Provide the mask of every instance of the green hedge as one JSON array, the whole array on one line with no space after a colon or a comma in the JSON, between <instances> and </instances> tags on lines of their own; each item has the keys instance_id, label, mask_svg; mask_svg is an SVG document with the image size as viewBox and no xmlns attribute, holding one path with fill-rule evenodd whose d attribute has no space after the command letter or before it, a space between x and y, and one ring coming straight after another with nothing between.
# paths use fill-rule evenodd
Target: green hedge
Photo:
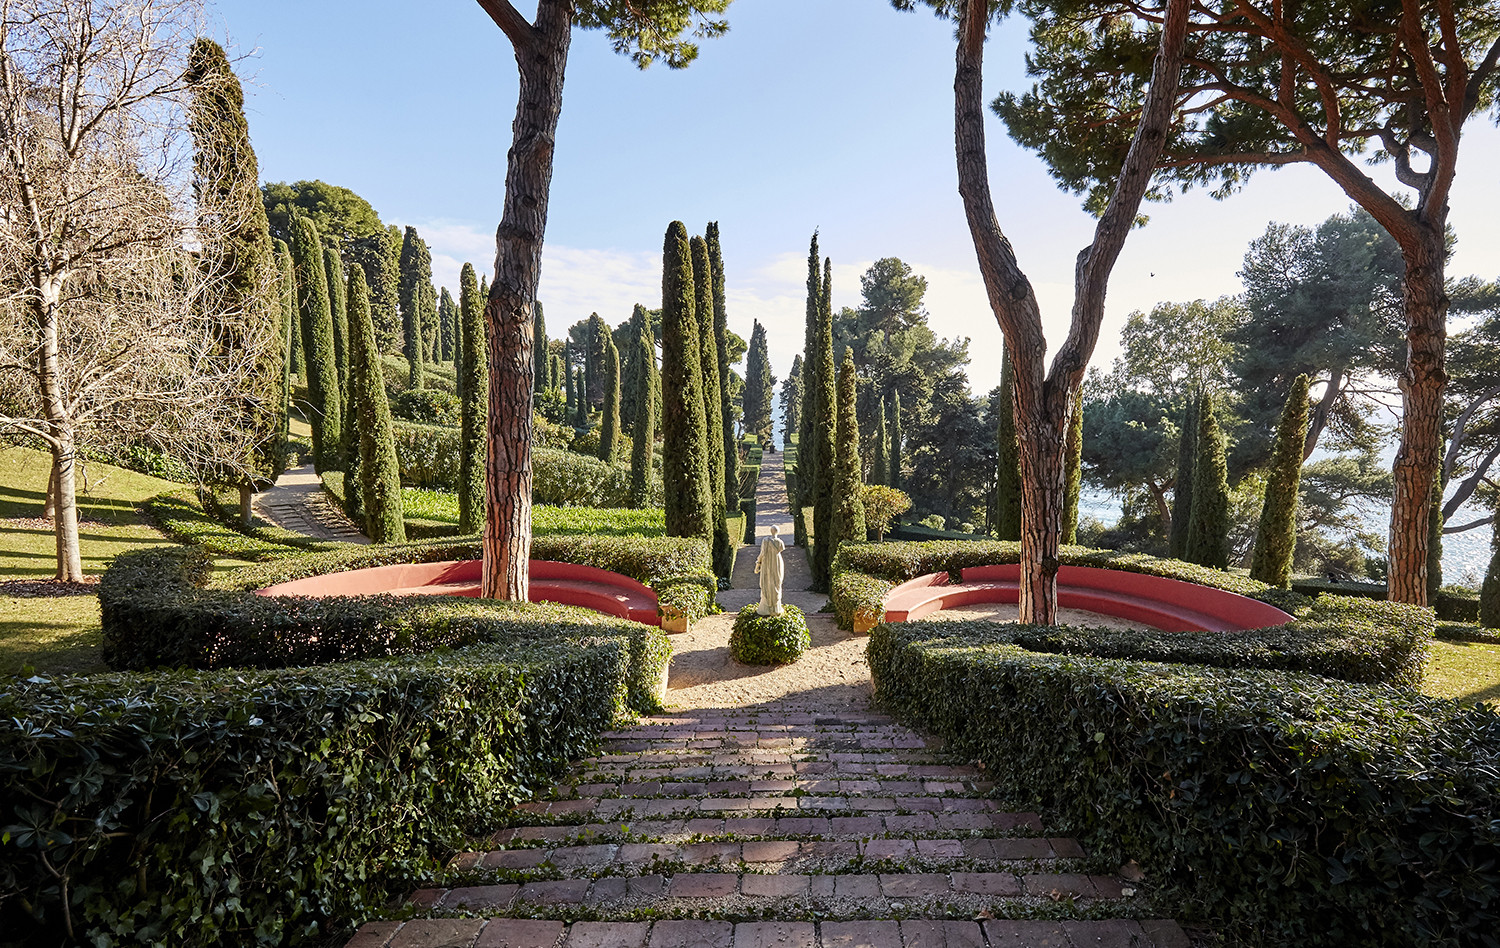
<instances>
[{"instance_id":1,"label":"green hedge","mask_svg":"<svg viewBox=\"0 0 1500 948\"><path fill-rule=\"evenodd\" d=\"M631 537L661 537L665 534L664 513L662 507L634 508L608 508L574 507L534 504L532 508L533 535L585 535ZM448 528L446 535L454 535L458 522L458 500L454 493L406 487L403 491L403 505L410 535L412 523Z\"/></svg>"},{"instance_id":2,"label":"green hedge","mask_svg":"<svg viewBox=\"0 0 1500 948\"><path fill-rule=\"evenodd\" d=\"M192 488L166 492L148 499L143 505L147 513L166 535L177 542L189 545L215 555L254 561L270 560L301 553L315 542L303 537L295 546L286 537L251 536L232 528L204 510Z\"/></svg>"},{"instance_id":3,"label":"green hedge","mask_svg":"<svg viewBox=\"0 0 1500 948\"><path fill-rule=\"evenodd\" d=\"M871 671L880 701L905 721L944 735L953 753L985 761L1007 806L1045 809L1108 865L1131 858L1140 861L1162 896L1250 945L1491 945L1500 917L1500 717L1489 708L1470 708L1386 688L1351 684L1283 671L1235 670L1036 653L986 640L971 624L918 623L877 626L868 645Z\"/></svg>"},{"instance_id":4,"label":"green hedge","mask_svg":"<svg viewBox=\"0 0 1500 948\"><path fill-rule=\"evenodd\" d=\"M754 497L741 501L741 512L744 517L744 526L743 543L753 545L756 541L757 519L757 503Z\"/></svg>"},{"instance_id":5,"label":"green hedge","mask_svg":"<svg viewBox=\"0 0 1500 948\"><path fill-rule=\"evenodd\" d=\"M77 941L96 945L147 944L180 946L326 944L402 892L433 878L474 827L553 780L565 761L586 755L609 721L628 666L628 641L611 627L594 636L514 639L437 653L288 670L114 674L54 681L12 679L0 696L0 792L7 801L0 857L0 942L29 945Z\"/></svg>"},{"instance_id":6,"label":"green hedge","mask_svg":"<svg viewBox=\"0 0 1500 948\"><path fill-rule=\"evenodd\" d=\"M802 612L796 606L784 605L782 614L767 616L758 615L758 603L750 603L740 609L736 616L729 640L730 652L737 661L751 665L779 665L794 662L811 647L810 632Z\"/></svg>"}]
</instances>

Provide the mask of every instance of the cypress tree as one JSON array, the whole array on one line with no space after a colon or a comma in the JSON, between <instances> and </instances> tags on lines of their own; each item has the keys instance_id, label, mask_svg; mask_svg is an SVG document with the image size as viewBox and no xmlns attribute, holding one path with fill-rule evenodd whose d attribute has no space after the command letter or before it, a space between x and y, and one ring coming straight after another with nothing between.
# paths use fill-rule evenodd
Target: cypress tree
<instances>
[{"instance_id":1,"label":"cypress tree","mask_svg":"<svg viewBox=\"0 0 1500 948\"><path fill-rule=\"evenodd\" d=\"M1487 628L1500 628L1500 509L1496 509L1492 523L1491 558L1480 591L1478 621L1481 626Z\"/></svg>"},{"instance_id":2,"label":"cypress tree","mask_svg":"<svg viewBox=\"0 0 1500 948\"><path fill-rule=\"evenodd\" d=\"M1083 409L1080 388L1075 391L1071 400L1069 425L1065 447L1064 498L1061 527L1061 543L1076 544L1081 487L1081 458L1083 427Z\"/></svg>"},{"instance_id":3,"label":"cypress tree","mask_svg":"<svg viewBox=\"0 0 1500 948\"><path fill-rule=\"evenodd\" d=\"M721 576L729 576L733 569L734 548L728 533L723 485L724 481L725 459L723 437L723 405L718 362L718 345L714 335L714 314L712 272L706 241L696 235L690 242L694 280L695 304L700 335L700 363L702 372L711 498L714 514L713 555L715 573Z\"/></svg>"},{"instance_id":4,"label":"cypress tree","mask_svg":"<svg viewBox=\"0 0 1500 948\"><path fill-rule=\"evenodd\" d=\"M817 474L817 454L814 435L814 426L818 411L817 401L819 392L816 373L819 317L822 291L818 236L816 230L811 240L808 263L803 370L801 387L801 412L798 429L797 483L799 496L796 501L797 508L806 508L813 505L816 492ZM798 544L806 544L806 537L798 537Z\"/></svg>"},{"instance_id":5,"label":"cypress tree","mask_svg":"<svg viewBox=\"0 0 1500 948\"><path fill-rule=\"evenodd\" d=\"M754 320L747 356L745 382L742 395L742 412L746 434L754 435L763 446L772 441L772 412L773 392L776 382L769 363L767 336L765 329L759 321Z\"/></svg>"},{"instance_id":6,"label":"cypress tree","mask_svg":"<svg viewBox=\"0 0 1500 948\"><path fill-rule=\"evenodd\" d=\"M548 388L550 352L543 307L540 301L535 301L533 305L534 311L533 326L534 390L539 393L543 392Z\"/></svg>"},{"instance_id":7,"label":"cypress tree","mask_svg":"<svg viewBox=\"0 0 1500 948\"><path fill-rule=\"evenodd\" d=\"M632 506L638 508L649 507L656 423L654 401L652 394L655 374L655 349L648 320L639 326L636 348L635 411L631 463L630 497Z\"/></svg>"},{"instance_id":8,"label":"cypress tree","mask_svg":"<svg viewBox=\"0 0 1500 948\"><path fill-rule=\"evenodd\" d=\"M739 507L739 453L735 432L730 380L726 299L724 282L725 278L718 223L710 222L706 229L705 241L708 254L714 317L714 337L716 341L723 445L723 487L726 512L736 512Z\"/></svg>"},{"instance_id":9,"label":"cypress tree","mask_svg":"<svg viewBox=\"0 0 1500 948\"><path fill-rule=\"evenodd\" d=\"M1226 569L1228 565L1228 491L1225 441L1217 421L1213 397L1205 392L1200 401L1198 437L1198 452L1194 464L1193 495L1185 557L1191 562L1219 569Z\"/></svg>"},{"instance_id":10,"label":"cypress tree","mask_svg":"<svg viewBox=\"0 0 1500 948\"><path fill-rule=\"evenodd\" d=\"M834 542L827 542L832 538L836 447L837 399L834 365L831 300L831 260L825 257L819 305L817 345L814 356L816 403L817 410L813 430L817 474L814 498L814 540L812 566L814 589L827 592L831 585L831 571Z\"/></svg>"},{"instance_id":11,"label":"cypress tree","mask_svg":"<svg viewBox=\"0 0 1500 948\"><path fill-rule=\"evenodd\" d=\"M285 465L286 358L282 345L282 313L278 291L279 268L259 187L258 163L250 139L243 107L243 91L221 46L202 37L193 43L186 78L190 85L189 127L194 141L194 190L204 234L216 236L204 245L199 259L216 294L207 304L221 323L225 357L250 353L250 369L245 380L245 398L239 403L235 426L247 433L252 446L229 473L240 488L242 520L249 525L251 496L256 489L273 483Z\"/></svg>"},{"instance_id":12,"label":"cypress tree","mask_svg":"<svg viewBox=\"0 0 1500 948\"><path fill-rule=\"evenodd\" d=\"M889 419L890 430L889 447L890 468L887 480L887 485L900 490L902 480L903 452L904 439L901 418L901 403L899 391L893 390L891 394L891 409Z\"/></svg>"},{"instance_id":13,"label":"cypress tree","mask_svg":"<svg viewBox=\"0 0 1500 948\"><path fill-rule=\"evenodd\" d=\"M1277 431L1261 515L1255 541L1250 572L1251 577L1271 585L1289 587L1296 540L1296 515L1304 448L1309 422L1308 377L1300 374L1293 382Z\"/></svg>"},{"instance_id":14,"label":"cypress tree","mask_svg":"<svg viewBox=\"0 0 1500 948\"><path fill-rule=\"evenodd\" d=\"M699 333L696 316L691 253L685 224L673 221L664 238L662 322L663 342L661 377L662 396L663 466L666 535L712 539L714 522L708 463L706 415L704 409Z\"/></svg>"},{"instance_id":15,"label":"cypress tree","mask_svg":"<svg viewBox=\"0 0 1500 948\"><path fill-rule=\"evenodd\" d=\"M1429 604L1434 603L1443 583L1442 559L1443 531L1444 522L1442 514L1442 506L1444 485L1439 470L1439 476L1434 478L1428 523L1429 533L1427 564L1427 591Z\"/></svg>"},{"instance_id":16,"label":"cypress tree","mask_svg":"<svg viewBox=\"0 0 1500 948\"><path fill-rule=\"evenodd\" d=\"M888 439L889 435L886 416L884 399L877 395L875 399L876 407L876 425L873 440L870 483L876 485L884 485L889 474Z\"/></svg>"},{"instance_id":17,"label":"cypress tree","mask_svg":"<svg viewBox=\"0 0 1500 948\"><path fill-rule=\"evenodd\" d=\"M803 354L799 353L794 356L794 360L788 377L782 384L781 393L781 403L783 411L783 444L790 444L792 435L800 430L802 407L802 384L805 373L803 367Z\"/></svg>"},{"instance_id":18,"label":"cypress tree","mask_svg":"<svg viewBox=\"0 0 1500 948\"><path fill-rule=\"evenodd\" d=\"M349 274L348 289L351 353L351 376L355 393L354 413L359 417L359 473L366 534L375 543L405 542L405 535L400 478L381 360L371 313L369 288L362 267L352 267Z\"/></svg>"},{"instance_id":19,"label":"cypress tree","mask_svg":"<svg viewBox=\"0 0 1500 948\"><path fill-rule=\"evenodd\" d=\"M280 310L281 348L284 358L282 393L282 437L284 443L289 437L290 406L293 367L292 352L294 343L300 335L297 308L295 273L288 245L280 239L274 239L274 250L278 276L277 286Z\"/></svg>"},{"instance_id":20,"label":"cypress tree","mask_svg":"<svg viewBox=\"0 0 1500 948\"><path fill-rule=\"evenodd\" d=\"M336 363L340 392L348 393L349 370L346 279L341 257L336 249L324 246L324 265L328 281ZM346 396L342 404L349 404Z\"/></svg>"},{"instance_id":21,"label":"cypress tree","mask_svg":"<svg viewBox=\"0 0 1500 948\"><path fill-rule=\"evenodd\" d=\"M638 341L644 325L649 324L649 317L644 307L638 303L633 306L632 316L623 327L618 344L621 362L621 418L624 431L633 433L638 407L636 402L640 364Z\"/></svg>"},{"instance_id":22,"label":"cypress tree","mask_svg":"<svg viewBox=\"0 0 1500 948\"><path fill-rule=\"evenodd\" d=\"M834 506L831 521L832 542L829 546L830 563L836 555L839 547L843 542L864 542L866 538L866 522L863 501L863 481L861 473L860 434L857 418L857 378L851 350L846 349L844 361L837 379L838 405L836 435Z\"/></svg>"},{"instance_id":23,"label":"cypress tree","mask_svg":"<svg viewBox=\"0 0 1500 948\"><path fill-rule=\"evenodd\" d=\"M1016 541L1021 537L1021 497L1022 489L1019 462L1019 450L1014 415L1014 369L1008 352L1002 351L1002 370L997 427L997 468L995 498L995 529L998 539Z\"/></svg>"},{"instance_id":24,"label":"cypress tree","mask_svg":"<svg viewBox=\"0 0 1500 948\"><path fill-rule=\"evenodd\" d=\"M426 335L429 323L435 321L435 314L430 318L426 312L432 292L430 253L414 227L407 226L402 243L399 266L400 281L399 285L402 322L405 342L404 353L409 363L409 388L418 389L425 386L424 366L430 346Z\"/></svg>"},{"instance_id":25,"label":"cypress tree","mask_svg":"<svg viewBox=\"0 0 1500 948\"><path fill-rule=\"evenodd\" d=\"M1194 477L1194 466L1197 454L1197 438L1199 422L1200 395L1190 396L1184 411L1180 432L1177 468L1174 478L1174 490L1169 539L1169 553L1173 558L1187 559L1187 541L1192 508Z\"/></svg>"},{"instance_id":26,"label":"cypress tree","mask_svg":"<svg viewBox=\"0 0 1500 948\"><path fill-rule=\"evenodd\" d=\"M608 326L597 313L591 313L587 323L585 338L584 363L584 381L589 409L602 408L605 395L605 385L607 346L612 340Z\"/></svg>"},{"instance_id":27,"label":"cypress tree","mask_svg":"<svg viewBox=\"0 0 1500 948\"><path fill-rule=\"evenodd\" d=\"M437 311L439 336L439 356L436 361L452 363L454 359L459 318L457 305L446 287L441 287L438 293Z\"/></svg>"},{"instance_id":28,"label":"cypress tree","mask_svg":"<svg viewBox=\"0 0 1500 948\"><path fill-rule=\"evenodd\" d=\"M553 354L549 360L549 375L548 379L550 387L553 391L557 391L563 387L563 361L560 355ZM571 384L567 387L571 390Z\"/></svg>"},{"instance_id":29,"label":"cypress tree","mask_svg":"<svg viewBox=\"0 0 1500 948\"><path fill-rule=\"evenodd\" d=\"M382 353L399 354L402 350L403 333L399 307L399 238L393 239L389 231L383 230L367 238L360 239L356 244L356 258L364 271L370 291L370 305L377 343Z\"/></svg>"},{"instance_id":30,"label":"cypress tree","mask_svg":"<svg viewBox=\"0 0 1500 948\"><path fill-rule=\"evenodd\" d=\"M620 438L620 414L621 393L620 362L617 350L611 338L607 344L604 357L605 369L604 385L605 389L605 400L602 414L600 440L598 455L600 459L612 464L618 459L618 442Z\"/></svg>"},{"instance_id":31,"label":"cypress tree","mask_svg":"<svg viewBox=\"0 0 1500 948\"><path fill-rule=\"evenodd\" d=\"M333 341L333 327L322 247L316 227L309 218L299 217L292 222L290 248L296 276L300 320L307 348L308 397L312 407L311 424L316 471L338 470L341 439L342 415Z\"/></svg>"},{"instance_id":32,"label":"cypress tree","mask_svg":"<svg viewBox=\"0 0 1500 948\"><path fill-rule=\"evenodd\" d=\"M574 374L564 360L563 367L565 382L565 400L566 416L571 419L576 415L576 405L577 395L575 388Z\"/></svg>"},{"instance_id":33,"label":"cypress tree","mask_svg":"<svg viewBox=\"0 0 1500 948\"><path fill-rule=\"evenodd\" d=\"M460 275L459 326L464 363L459 374L464 394L461 410L461 450L458 492L461 534L479 533L484 521L486 455L486 418L488 411L488 366L484 316L484 300L480 293L473 266L465 262Z\"/></svg>"},{"instance_id":34,"label":"cypress tree","mask_svg":"<svg viewBox=\"0 0 1500 948\"><path fill-rule=\"evenodd\" d=\"M590 419L589 415L590 401L586 369L581 367L577 371L577 376L575 384L576 405L577 413L575 419L575 426L581 430L587 430L590 426Z\"/></svg>"},{"instance_id":35,"label":"cypress tree","mask_svg":"<svg viewBox=\"0 0 1500 948\"><path fill-rule=\"evenodd\" d=\"M291 374L305 382L307 373L306 366L306 347L300 316L294 318L291 328L290 337L289 365ZM292 285L294 304L296 298L294 281Z\"/></svg>"}]
</instances>

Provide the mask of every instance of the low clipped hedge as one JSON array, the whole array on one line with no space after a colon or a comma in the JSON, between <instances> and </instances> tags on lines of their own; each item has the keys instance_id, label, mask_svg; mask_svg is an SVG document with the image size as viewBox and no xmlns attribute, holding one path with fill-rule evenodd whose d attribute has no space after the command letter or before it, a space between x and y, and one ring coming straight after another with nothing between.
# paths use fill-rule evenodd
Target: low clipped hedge
<instances>
[{"instance_id":1,"label":"low clipped hedge","mask_svg":"<svg viewBox=\"0 0 1500 948\"><path fill-rule=\"evenodd\" d=\"M107 675L51 681L13 678L0 694L0 793L7 802L0 852L0 942L21 945L68 943L194 946L321 944L383 906L391 895L431 879L476 824L549 782L566 761L587 754L611 717L631 660L629 639L613 627L574 627L575 634L512 636L459 649L309 668Z\"/></svg>"},{"instance_id":2,"label":"low clipped hedge","mask_svg":"<svg viewBox=\"0 0 1500 948\"><path fill-rule=\"evenodd\" d=\"M810 632L802 612L794 606L784 604L782 614L763 616L758 613L758 603L751 603L741 608L736 616L729 640L730 652L738 662L751 665L781 665L797 661L811 646Z\"/></svg>"},{"instance_id":3,"label":"low clipped hedge","mask_svg":"<svg viewBox=\"0 0 1500 948\"><path fill-rule=\"evenodd\" d=\"M1033 652L998 640L978 623L915 622L876 626L867 650L878 699L904 721L941 733L954 753L984 761L1008 807L1045 809L1107 864L1137 859L1164 896L1248 945L1491 945L1500 920L1500 718L1493 710L1291 672L1178 665Z\"/></svg>"},{"instance_id":4,"label":"low clipped hedge","mask_svg":"<svg viewBox=\"0 0 1500 948\"><path fill-rule=\"evenodd\" d=\"M173 540L216 555L251 561L272 560L301 553L317 543L304 537L296 545L273 528L248 534L232 528L204 510L193 490L185 488L160 494L146 500L143 506L153 521Z\"/></svg>"},{"instance_id":5,"label":"low clipped hedge","mask_svg":"<svg viewBox=\"0 0 1500 948\"><path fill-rule=\"evenodd\" d=\"M746 545L756 543L757 519L757 504L755 498L741 500L741 511L745 519L743 541Z\"/></svg>"}]
</instances>

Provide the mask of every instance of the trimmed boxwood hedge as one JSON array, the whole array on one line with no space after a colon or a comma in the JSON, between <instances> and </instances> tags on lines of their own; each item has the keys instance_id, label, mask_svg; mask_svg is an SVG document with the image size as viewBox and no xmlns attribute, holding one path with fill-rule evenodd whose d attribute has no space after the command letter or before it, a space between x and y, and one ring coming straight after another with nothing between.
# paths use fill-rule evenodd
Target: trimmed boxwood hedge
<instances>
[{"instance_id":1,"label":"trimmed boxwood hedge","mask_svg":"<svg viewBox=\"0 0 1500 948\"><path fill-rule=\"evenodd\" d=\"M1285 671L1235 670L1030 652L995 640L993 623L915 622L876 626L867 650L878 699L901 719L944 735L952 752L984 761L1008 807L1045 809L1107 864L1137 858L1164 895L1246 943L1317 945L1491 945L1500 922L1500 717L1492 710Z\"/></svg>"},{"instance_id":2,"label":"trimmed boxwood hedge","mask_svg":"<svg viewBox=\"0 0 1500 948\"><path fill-rule=\"evenodd\" d=\"M519 634L457 650L298 669L113 674L53 681L12 679L0 694L0 795L7 801L0 858L0 943L152 944L181 946L321 944L381 907L391 895L431 879L467 834L505 805L526 799L567 761L586 754L609 723L629 665L629 642L616 626L547 630L534 624Z\"/></svg>"},{"instance_id":3,"label":"trimmed boxwood hedge","mask_svg":"<svg viewBox=\"0 0 1500 948\"><path fill-rule=\"evenodd\" d=\"M794 662L811 647L810 632L802 612L796 606L784 605L782 614L762 616L758 612L758 603L751 603L741 608L736 616L729 640L730 652L737 661L751 665L779 665Z\"/></svg>"}]
</instances>

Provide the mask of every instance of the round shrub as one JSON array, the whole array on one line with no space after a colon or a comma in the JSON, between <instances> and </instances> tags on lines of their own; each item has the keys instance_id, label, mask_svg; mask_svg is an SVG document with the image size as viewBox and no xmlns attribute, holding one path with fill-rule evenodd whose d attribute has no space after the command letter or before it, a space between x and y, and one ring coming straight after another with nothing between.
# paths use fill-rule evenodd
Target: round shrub
<instances>
[{"instance_id":1,"label":"round shrub","mask_svg":"<svg viewBox=\"0 0 1500 948\"><path fill-rule=\"evenodd\" d=\"M752 603L742 608L736 617L729 642L732 655L739 662L752 665L788 664L797 660L811 645L810 633L802 612L794 606L785 605L782 615L762 616L757 613L757 603Z\"/></svg>"},{"instance_id":2,"label":"round shrub","mask_svg":"<svg viewBox=\"0 0 1500 948\"><path fill-rule=\"evenodd\" d=\"M424 388L404 391L392 398L392 411L397 417L423 424L457 427L461 420L461 402L455 395L444 391Z\"/></svg>"}]
</instances>

